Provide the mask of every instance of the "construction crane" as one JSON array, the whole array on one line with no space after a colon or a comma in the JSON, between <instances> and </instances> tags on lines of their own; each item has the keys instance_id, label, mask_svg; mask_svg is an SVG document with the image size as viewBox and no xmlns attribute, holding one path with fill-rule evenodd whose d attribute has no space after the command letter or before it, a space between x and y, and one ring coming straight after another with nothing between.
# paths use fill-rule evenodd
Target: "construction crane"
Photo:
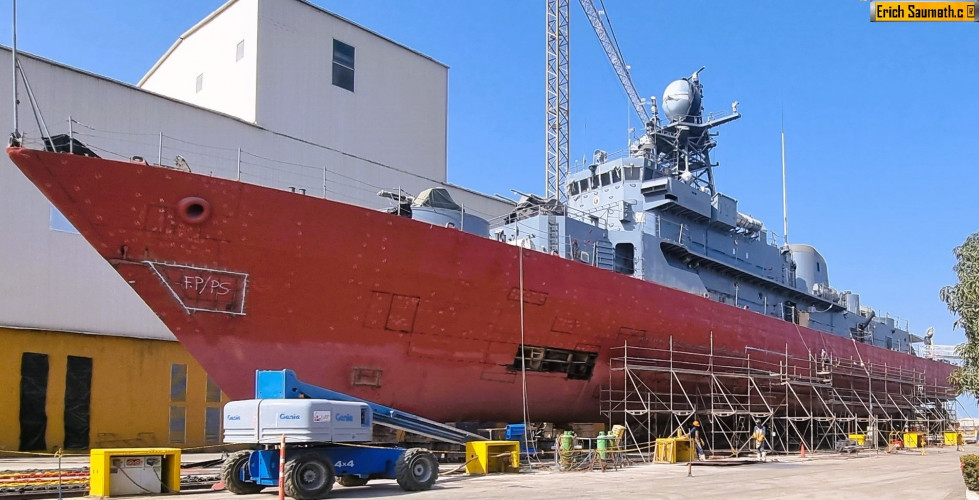
<instances>
[{"instance_id":1,"label":"construction crane","mask_svg":"<svg viewBox=\"0 0 979 500\"><path fill-rule=\"evenodd\" d=\"M569 20L569 0L547 0L547 48L546 93L547 118L546 129L546 178L545 197L556 199L563 203L568 200L563 185L568 172L570 155L569 142Z\"/></svg>"},{"instance_id":2,"label":"construction crane","mask_svg":"<svg viewBox=\"0 0 979 500\"><path fill-rule=\"evenodd\" d=\"M650 116L639 97L631 78L627 66L624 61L614 36L610 37L611 25L603 11L598 10L592 0L579 0L581 5L595 32L610 62L638 116L644 125L650 121Z\"/></svg>"},{"instance_id":3,"label":"construction crane","mask_svg":"<svg viewBox=\"0 0 979 500\"><path fill-rule=\"evenodd\" d=\"M570 150L569 145L569 110L570 106L569 77L569 23L570 15L569 0L547 0L547 49L546 94L547 111L546 132L546 179L545 196L566 203L567 197L563 184L569 169ZM651 117L638 95L613 35L610 24L606 27L608 21L596 7L592 0L579 0L581 5L605 51L608 58L637 114L645 126L655 115Z\"/></svg>"}]
</instances>

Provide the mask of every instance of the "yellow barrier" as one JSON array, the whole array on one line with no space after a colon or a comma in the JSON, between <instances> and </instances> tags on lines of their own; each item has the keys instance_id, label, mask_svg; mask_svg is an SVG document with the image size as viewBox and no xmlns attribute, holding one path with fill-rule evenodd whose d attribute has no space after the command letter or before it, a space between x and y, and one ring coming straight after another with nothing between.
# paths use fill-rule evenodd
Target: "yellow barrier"
<instances>
[{"instance_id":1,"label":"yellow barrier","mask_svg":"<svg viewBox=\"0 0 979 500\"><path fill-rule=\"evenodd\" d=\"M944 445L949 446L959 446L964 445L964 441L963 436L961 432L944 432Z\"/></svg>"},{"instance_id":2,"label":"yellow barrier","mask_svg":"<svg viewBox=\"0 0 979 500\"><path fill-rule=\"evenodd\" d=\"M466 469L467 474L485 474L493 472L519 472L520 449L518 441L473 441L466 443L466 454L467 458Z\"/></svg>"},{"instance_id":3,"label":"yellow barrier","mask_svg":"<svg viewBox=\"0 0 979 500\"><path fill-rule=\"evenodd\" d=\"M854 441L860 446L864 446L866 441L866 434L849 434L848 437L849 439Z\"/></svg>"},{"instance_id":4,"label":"yellow barrier","mask_svg":"<svg viewBox=\"0 0 979 500\"><path fill-rule=\"evenodd\" d=\"M924 433L918 432L908 432L903 434L903 441L905 448L915 448L924 447L926 444L924 436Z\"/></svg>"},{"instance_id":5,"label":"yellow barrier","mask_svg":"<svg viewBox=\"0 0 979 500\"><path fill-rule=\"evenodd\" d=\"M696 460L696 448L691 438L684 437L672 437L668 438L656 438L656 444L654 461L660 463L692 462Z\"/></svg>"},{"instance_id":6,"label":"yellow barrier","mask_svg":"<svg viewBox=\"0 0 979 500\"><path fill-rule=\"evenodd\" d=\"M114 448L110 449L90 449L90 488L89 495L97 497L107 497L111 495L110 475L123 464L119 461L131 458L153 456L162 456L162 461L160 477L163 493L175 493L179 491L180 485L180 462L181 450L176 448Z\"/></svg>"}]
</instances>

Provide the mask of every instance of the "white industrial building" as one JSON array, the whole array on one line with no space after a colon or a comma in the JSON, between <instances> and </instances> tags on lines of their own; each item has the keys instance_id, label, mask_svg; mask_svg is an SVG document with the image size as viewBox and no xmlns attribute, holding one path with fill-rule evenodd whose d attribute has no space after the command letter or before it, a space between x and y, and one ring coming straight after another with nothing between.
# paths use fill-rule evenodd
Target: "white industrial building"
<instances>
[{"instance_id":1,"label":"white industrial building","mask_svg":"<svg viewBox=\"0 0 979 500\"><path fill-rule=\"evenodd\" d=\"M499 200L446 183L447 66L302 0L231 0L182 35L135 87L22 53L19 59L50 134L70 134L103 157L116 158L139 156L151 163L175 164L179 155L193 171L296 191L298 196L318 196L374 208L384 208L390 201L375 196L379 189L402 189L411 194L436 185L445 185L466 210L488 218L506 213L508 206ZM166 327L85 240L72 229L5 156L0 162L0 303L0 338L17 339L16 351L5 354L2 381L23 386L19 359L22 352L46 352L56 334L60 348L71 352L71 342L85 343L96 370L113 362L121 364L111 370L125 371L125 347L116 347L101 354L91 344L93 335L174 342ZM13 390L1 399L0 422L15 429L0 436L0 449L15 449L18 397ZM20 87L20 126L28 146L40 148L42 135L32 113L26 88ZM92 448L99 445L95 430L110 424L96 424L99 387L92 381ZM173 399L168 424L170 439L137 439L137 444L157 445L174 444ZM0 66L0 95L11 96L10 64ZM0 100L0 117L13 115L10 98ZM59 394L48 396L48 413L58 413ZM169 370L158 378L164 383L175 383ZM51 377L65 376L51 360ZM59 434L48 429L48 442L57 442ZM3 48L0 59L9 61L10 49ZM192 426L188 399L185 426ZM126 437L112 443L132 444Z\"/></svg>"}]
</instances>

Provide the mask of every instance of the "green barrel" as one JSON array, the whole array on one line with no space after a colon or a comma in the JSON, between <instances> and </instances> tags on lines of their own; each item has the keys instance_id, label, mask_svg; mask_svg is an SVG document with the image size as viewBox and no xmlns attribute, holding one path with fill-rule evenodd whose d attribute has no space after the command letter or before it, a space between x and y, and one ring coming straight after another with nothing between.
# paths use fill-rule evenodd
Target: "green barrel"
<instances>
[{"instance_id":1,"label":"green barrel","mask_svg":"<svg viewBox=\"0 0 979 500\"><path fill-rule=\"evenodd\" d=\"M560 442L560 451L572 451L573 447L574 436L572 430L566 430L561 437Z\"/></svg>"},{"instance_id":2,"label":"green barrel","mask_svg":"<svg viewBox=\"0 0 979 500\"><path fill-rule=\"evenodd\" d=\"M604 431L600 431L597 440L597 447L598 453L600 458L603 459L607 458L608 441L608 437Z\"/></svg>"}]
</instances>

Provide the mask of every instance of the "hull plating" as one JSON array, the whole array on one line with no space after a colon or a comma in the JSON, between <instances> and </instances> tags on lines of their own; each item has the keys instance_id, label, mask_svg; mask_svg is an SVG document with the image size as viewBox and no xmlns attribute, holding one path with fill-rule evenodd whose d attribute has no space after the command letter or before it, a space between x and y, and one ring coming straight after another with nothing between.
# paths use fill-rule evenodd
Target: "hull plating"
<instances>
[{"instance_id":1,"label":"hull plating","mask_svg":"<svg viewBox=\"0 0 979 500\"><path fill-rule=\"evenodd\" d=\"M304 380L441 421L522 419L521 377L514 359L522 338L526 345L599 353L592 375L586 379L571 379L564 373L527 372L527 392L531 419L541 421L593 421L598 418L600 387L621 386L620 373L610 373L609 359L621 345L667 349L671 338L676 349L703 352L712 344L715 353L741 357L750 349L752 359L777 367L785 354L802 359L825 350L836 358L851 358L867 364L920 372L922 385L946 389L950 365L863 344L647 282L457 231L327 200L153 166L11 148L10 157L134 289L232 399L252 397L254 370L292 368ZM647 380L654 387L667 387L667 376Z\"/></svg>"}]
</instances>

